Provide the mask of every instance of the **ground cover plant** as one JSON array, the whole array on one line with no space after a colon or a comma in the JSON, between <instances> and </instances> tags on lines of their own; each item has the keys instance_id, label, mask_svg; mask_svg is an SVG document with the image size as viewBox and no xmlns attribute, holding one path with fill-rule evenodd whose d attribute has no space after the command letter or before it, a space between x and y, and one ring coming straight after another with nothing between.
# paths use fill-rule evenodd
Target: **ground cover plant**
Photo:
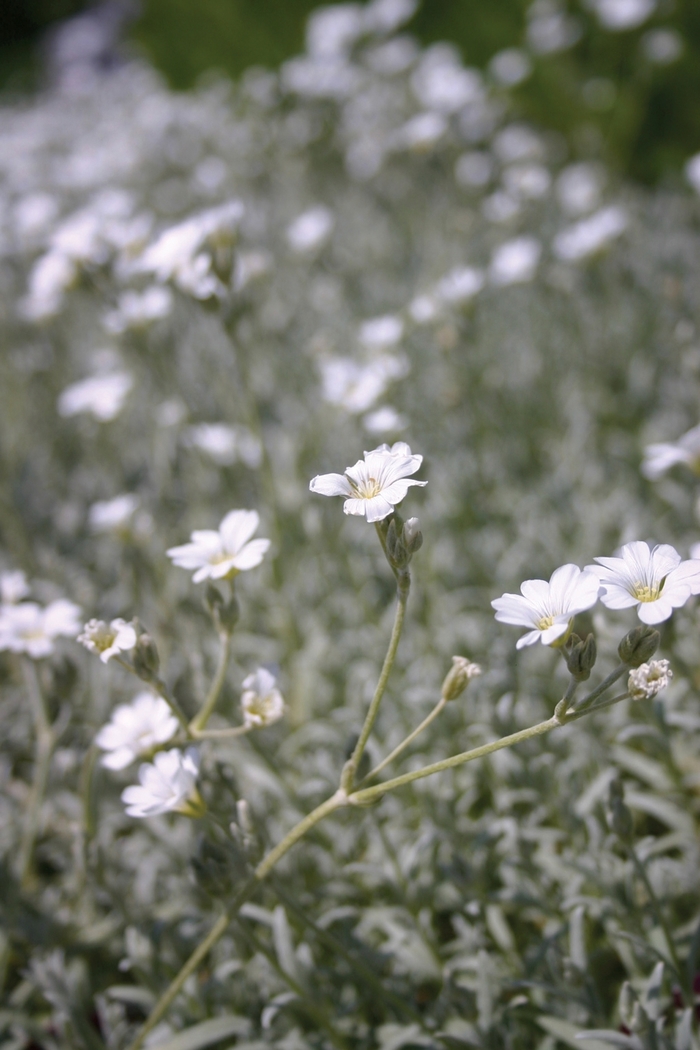
<instances>
[{"instance_id":1,"label":"ground cover plant","mask_svg":"<svg viewBox=\"0 0 700 1050\"><path fill-rule=\"evenodd\" d=\"M280 69L175 95L139 63L0 111L1 465L2 879L2 1045L19 1048L374 1047L692 1047L697 1044L698 930L698 534L698 200L691 187L650 193L617 183L602 167L570 159L557 136L515 120L504 85L464 67L448 46L421 49L400 31L405 5L378 0L364 8L328 10L311 22L306 53Z\"/></svg>"}]
</instances>

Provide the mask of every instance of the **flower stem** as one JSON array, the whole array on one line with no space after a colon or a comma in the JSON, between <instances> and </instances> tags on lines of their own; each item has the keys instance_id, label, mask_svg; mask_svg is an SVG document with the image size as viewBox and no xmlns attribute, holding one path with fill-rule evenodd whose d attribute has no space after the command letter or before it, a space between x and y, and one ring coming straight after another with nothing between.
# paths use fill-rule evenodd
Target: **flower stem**
<instances>
[{"instance_id":1,"label":"flower stem","mask_svg":"<svg viewBox=\"0 0 700 1050\"><path fill-rule=\"evenodd\" d=\"M593 690L579 702L575 709L576 713L580 713L601 695L624 674L630 670L627 664L620 664Z\"/></svg>"},{"instance_id":2,"label":"flower stem","mask_svg":"<svg viewBox=\"0 0 700 1050\"><path fill-rule=\"evenodd\" d=\"M34 773L24 821L18 859L18 869L20 885L26 889L30 880L34 849L39 830L41 809L45 794L56 738L50 723L45 703L34 664L28 660L22 660L22 667L35 725L36 740Z\"/></svg>"},{"instance_id":3,"label":"flower stem","mask_svg":"<svg viewBox=\"0 0 700 1050\"><path fill-rule=\"evenodd\" d=\"M354 779L368 740L377 717L380 705L396 655L404 622L409 585L399 587L397 594L397 605L391 637L378 682L374 694L358 739L350 759L346 763L341 776L341 788L347 792L352 790Z\"/></svg>"},{"instance_id":4,"label":"flower stem","mask_svg":"<svg viewBox=\"0 0 700 1050\"><path fill-rule=\"evenodd\" d=\"M196 732L203 729L216 706L224 683L229 659L231 640L231 635L229 631L222 631L220 635L220 647L219 658L216 672L204 704L199 712L191 721L189 725L190 730Z\"/></svg>"},{"instance_id":5,"label":"flower stem","mask_svg":"<svg viewBox=\"0 0 700 1050\"><path fill-rule=\"evenodd\" d=\"M448 702L443 696L424 720L388 755L373 769L366 775L360 783L363 784L372 779L404 751L440 714Z\"/></svg>"},{"instance_id":6,"label":"flower stem","mask_svg":"<svg viewBox=\"0 0 700 1050\"><path fill-rule=\"evenodd\" d=\"M213 739L229 739L244 735L256 727L252 725L240 725L233 727L228 727L219 729L203 730L196 729L190 726L189 733L190 737L196 740Z\"/></svg>"}]
</instances>

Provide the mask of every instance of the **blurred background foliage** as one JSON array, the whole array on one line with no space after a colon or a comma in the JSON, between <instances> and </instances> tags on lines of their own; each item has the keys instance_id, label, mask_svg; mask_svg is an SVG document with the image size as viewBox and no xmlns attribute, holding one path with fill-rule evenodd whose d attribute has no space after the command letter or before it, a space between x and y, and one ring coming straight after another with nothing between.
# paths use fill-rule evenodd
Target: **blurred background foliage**
<instances>
[{"instance_id":1,"label":"blurred background foliage","mask_svg":"<svg viewBox=\"0 0 700 1050\"><path fill-rule=\"evenodd\" d=\"M443 39L457 45L465 62L485 69L496 53L530 41L534 59L532 73L514 91L516 107L524 117L560 132L574 157L601 159L622 174L647 183L676 179L684 161L700 147L700 4L695 0L659 0L650 16L630 28L613 31L603 27L594 2L564 5L548 0L501 0L495 5L474 0L435 0L422 4L407 29L424 44ZM130 44L142 51L176 89L191 88L200 76L213 68L235 78L251 65L273 67L302 50L305 18L319 4L311 0L182 0L143 0L138 7L129 0L108 0L107 6L124 11L131 21ZM36 46L56 22L93 6L77 0L5 0L0 15L0 83L22 89L42 78ZM568 21L572 44L559 48L533 40L533 23L553 25L558 16Z\"/></svg>"}]
</instances>

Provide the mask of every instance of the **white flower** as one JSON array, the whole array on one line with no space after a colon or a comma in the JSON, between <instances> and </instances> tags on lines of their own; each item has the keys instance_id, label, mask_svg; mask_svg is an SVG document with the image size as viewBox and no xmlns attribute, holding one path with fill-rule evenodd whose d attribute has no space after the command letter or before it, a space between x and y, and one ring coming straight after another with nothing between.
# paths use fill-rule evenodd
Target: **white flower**
<instances>
[{"instance_id":1,"label":"white flower","mask_svg":"<svg viewBox=\"0 0 700 1050\"><path fill-rule=\"evenodd\" d=\"M533 279L538 265L542 249L540 243L534 238L527 236L523 236L504 243L495 250L492 257L490 268L490 278L493 284L500 286L527 282Z\"/></svg>"},{"instance_id":2,"label":"white flower","mask_svg":"<svg viewBox=\"0 0 700 1050\"><path fill-rule=\"evenodd\" d=\"M404 377L408 371L408 363L403 356L383 354L366 364L359 363L350 358L333 358L321 360L319 364L322 377L322 391L324 399L332 404L340 405L350 413L361 413L368 410L384 393L391 381Z\"/></svg>"},{"instance_id":3,"label":"white flower","mask_svg":"<svg viewBox=\"0 0 700 1050\"><path fill-rule=\"evenodd\" d=\"M28 295L21 301L19 309L21 315L26 319L32 321L44 320L58 313L62 305L65 293L76 282L78 271L75 262L59 251L50 251L35 262L29 275Z\"/></svg>"},{"instance_id":4,"label":"white flower","mask_svg":"<svg viewBox=\"0 0 700 1050\"><path fill-rule=\"evenodd\" d=\"M561 171L556 182L556 190L560 205L567 214L574 216L593 211L599 205L602 188L602 174L597 167L589 163L578 163L569 165Z\"/></svg>"},{"instance_id":5,"label":"white flower","mask_svg":"<svg viewBox=\"0 0 700 1050\"><path fill-rule=\"evenodd\" d=\"M530 163L517 163L506 168L503 173L502 178L505 189L508 193L517 198L535 200L543 198L548 192L551 184L551 177L549 172L543 165Z\"/></svg>"},{"instance_id":6,"label":"white flower","mask_svg":"<svg viewBox=\"0 0 700 1050\"><path fill-rule=\"evenodd\" d=\"M126 291L119 297L117 309L106 314L103 320L106 330L119 335L126 330L146 327L150 322L163 318L169 314L173 305L173 295L169 288L158 285L152 285L140 293L135 291Z\"/></svg>"},{"instance_id":7,"label":"white flower","mask_svg":"<svg viewBox=\"0 0 700 1050\"><path fill-rule=\"evenodd\" d=\"M344 510L346 514L366 516L368 522L377 522L388 516L392 511L393 507L404 499L411 485L425 486L427 482L406 479L420 468L423 456L413 455L409 446L404 442L397 442L390 448L386 443L364 454L364 459L347 468L344 475L334 473L317 476L309 483L311 491L324 495L345 497Z\"/></svg>"},{"instance_id":8,"label":"white flower","mask_svg":"<svg viewBox=\"0 0 700 1050\"><path fill-rule=\"evenodd\" d=\"M140 785L129 786L123 791L121 797L126 806L127 815L139 818L154 816L174 811L190 816L202 815L203 804L196 785L199 768L199 756L196 748L189 747L184 753L177 749L156 753L153 763L142 764L138 773Z\"/></svg>"},{"instance_id":9,"label":"white flower","mask_svg":"<svg viewBox=\"0 0 700 1050\"><path fill-rule=\"evenodd\" d=\"M555 255L562 260L572 262L587 258L603 250L627 228L627 216L621 207L612 206L601 209L590 216L560 231L553 240L553 250Z\"/></svg>"},{"instance_id":10,"label":"white flower","mask_svg":"<svg viewBox=\"0 0 700 1050\"><path fill-rule=\"evenodd\" d=\"M299 215L287 228L287 238L290 248L295 252L302 254L310 253L321 247L328 239L333 229L334 219L332 212L324 206L316 206Z\"/></svg>"},{"instance_id":11,"label":"white flower","mask_svg":"<svg viewBox=\"0 0 700 1050\"><path fill-rule=\"evenodd\" d=\"M493 168L493 163L488 153L480 151L471 151L461 155L455 165L455 179L460 186L471 188L481 188L486 186L491 179Z\"/></svg>"},{"instance_id":12,"label":"white flower","mask_svg":"<svg viewBox=\"0 0 700 1050\"><path fill-rule=\"evenodd\" d=\"M489 62L489 70L493 77L501 84L507 87L516 86L525 80L532 72L532 63L526 52L515 48L508 48L495 54Z\"/></svg>"},{"instance_id":13,"label":"white flower","mask_svg":"<svg viewBox=\"0 0 700 1050\"><path fill-rule=\"evenodd\" d=\"M107 663L111 658L134 648L136 641L136 632L132 624L128 623L120 618L111 621L109 625L104 621L92 619L87 622L77 640L90 651L98 655L103 663Z\"/></svg>"},{"instance_id":14,"label":"white flower","mask_svg":"<svg viewBox=\"0 0 700 1050\"><path fill-rule=\"evenodd\" d=\"M277 681L274 675L264 668L259 668L256 672L246 677L242 684L244 692L240 698L245 726L264 727L272 724L283 716L285 709L283 697L277 687Z\"/></svg>"},{"instance_id":15,"label":"white flower","mask_svg":"<svg viewBox=\"0 0 700 1050\"><path fill-rule=\"evenodd\" d=\"M381 350L394 346L401 340L404 330L404 325L400 318L394 315L385 315L363 322L360 327L359 340L364 346L372 350Z\"/></svg>"},{"instance_id":16,"label":"white flower","mask_svg":"<svg viewBox=\"0 0 700 1050\"><path fill-rule=\"evenodd\" d=\"M638 26L647 20L656 7L655 0L595 0L594 8L602 27L612 31L624 31Z\"/></svg>"},{"instance_id":17,"label":"white flower","mask_svg":"<svg viewBox=\"0 0 700 1050\"><path fill-rule=\"evenodd\" d=\"M138 506L139 500L137 496L126 493L106 501L98 501L91 505L88 514L88 523L93 532L107 532L113 530L120 530L126 528Z\"/></svg>"},{"instance_id":18,"label":"white flower","mask_svg":"<svg viewBox=\"0 0 700 1050\"><path fill-rule=\"evenodd\" d=\"M700 426L696 426L681 436L676 443L663 443L653 444L645 448L642 469L643 474L649 479L654 480L661 476L664 472L679 463L684 463L696 472L700 474Z\"/></svg>"},{"instance_id":19,"label":"white flower","mask_svg":"<svg viewBox=\"0 0 700 1050\"><path fill-rule=\"evenodd\" d=\"M644 663L630 672L628 679L628 691L631 699L636 700L651 698L655 696L669 685L673 674L668 660L664 659L648 663Z\"/></svg>"},{"instance_id":20,"label":"white flower","mask_svg":"<svg viewBox=\"0 0 700 1050\"><path fill-rule=\"evenodd\" d=\"M399 128L393 137L393 143L398 149L403 147L417 152L421 152L431 149L446 133L449 127L447 119L442 114L432 111L427 111L416 115Z\"/></svg>"},{"instance_id":21,"label":"white flower","mask_svg":"<svg viewBox=\"0 0 700 1050\"><path fill-rule=\"evenodd\" d=\"M249 468L256 469L260 466L262 459L262 448L259 440L249 429L241 426L233 427L223 423L202 423L188 427L182 441L187 445L197 448L208 456L216 463L223 466L229 466L240 460Z\"/></svg>"},{"instance_id":22,"label":"white flower","mask_svg":"<svg viewBox=\"0 0 700 1050\"><path fill-rule=\"evenodd\" d=\"M27 582L25 573L19 570L14 571L9 571L0 573L0 602L4 605L13 605L20 601L29 594L30 589Z\"/></svg>"},{"instance_id":23,"label":"white flower","mask_svg":"<svg viewBox=\"0 0 700 1050\"><path fill-rule=\"evenodd\" d=\"M119 705L112 713L110 721L100 730L95 739L97 746L107 753L100 760L102 765L113 770L123 769L138 757L147 753L156 746L170 740L177 730L178 723L165 700L145 691L138 694L130 704Z\"/></svg>"},{"instance_id":24,"label":"white flower","mask_svg":"<svg viewBox=\"0 0 700 1050\"><path fill-rule=\"evenodd\" d=\"M21 602L15 605L5 605L0 608L0 650L8 650L26 654L35 659L50 655L54 649L53 640L58 636L76 637L80 628L79 619L80 607L65 599L58 599L44 608L34 602Z\"/></svg>"},{"instance_id":25,"label":"white flower","mask_svg":"<svg viewBox=\"0 0 700 1050\"><path fill-rule=\"evenodd\" d=\"M600 584L596 574L588 570L581 571L575 564L566 564L553 572L549 583L542 580L527 580L521 586L521 595L507 593L491 602L499 622L530 627L531 631L520 638L516 644L518 649L541 640L544 645L552 645L567 633L571 619L576 615L592 607L598 599Z\"/></svg>"},{"instance_id":26,"label":"white flower","mask_svg":"<svg viewBox=\"0 0 700 1050\"><path fill-rule=\"evenodd\" d=\"M686 163L684 170L685 175L688 182L696 192L700 194L700 152L691 157Z\"/></svg>"},{"instance_id":27,"label":"white flower","mask_svg":"<svg viewBox=\"0 0 700 1050\"><path fill-rule=\"evenodd\" d=\"M404 430L408 424L407 419L399 414L392 406L385 405L378 408L364 417L363 424L366 430L371 433L385 433L391 431L397 431Z\"/></svg>"},{"instance_id":28,"label":"white flower","mask_svg":"<svg viewBox=\"0 0 700 1050\"><path fill-rule=\"evenodd\" d=\"M457 53L450 45L436 44L425 51L418 67L411 78L411 86L418 101L428 110L437 110L443 113L454 113L466 105L482 99L484 94L482 77L478 70L464 68L461 64Z\"/></svg>"},{"instance_id":29,"label":"white flower","mask_svg":"<svg viewBox=\"0 0 700 1050\"><path fill-rule=\"evenodd\" d=\"M57 405L59 414L65 418L81 413L89 413L101 422L109 422L117 417L133 384L133 378L126 372L112 372L106 374L92 376L73 384L65 389L59 397Z\"/></svg>"},{"instance_id":30,"label":"white flower","mask_svg":"<svg viewBox=\"0 0 700 1050\"><path fill-rule=\"evenodd\" d=\"M680 555L672 546L665 544L650 549L646 542L634 541L623 546L616 557L595 559L599 564L586 567L596 574L602 586L601 599L607 607L615 610L637 606L639 619L646 624L660 623L671 616L673 609L684 605L691 595L700 593L700 560L682 561Z\"/></svg>"},{"instance_id":31,"label":"white flower","mask_svg":"<svg viewBox=\"0 0 700 1050\"><path fill-rule=\"evenodd\" d=\"M172 558L175 565L187 569L194 569L193 582L197 583L209 578L214 580L235 576L238 572L251 569L259 565L270 545L269 539L250 540L259 525L259 514L255 511L235 510L228 513L222 521L218 530L195 530L191 535L191 543L168 549L167 555Z\"/></svg>"},{"instance_id":32,"label":"white flower","mask_svg":"<svg viewBox=\"0 0 700 1050\"><path fill-rule=\"evenodd\" d=\"M483 271L470 267L456 267L447 273L435 286L434 293L437 298L443 302L456 304L468 302L481 291L485 283Z\"/></svg>"}]
</instances>

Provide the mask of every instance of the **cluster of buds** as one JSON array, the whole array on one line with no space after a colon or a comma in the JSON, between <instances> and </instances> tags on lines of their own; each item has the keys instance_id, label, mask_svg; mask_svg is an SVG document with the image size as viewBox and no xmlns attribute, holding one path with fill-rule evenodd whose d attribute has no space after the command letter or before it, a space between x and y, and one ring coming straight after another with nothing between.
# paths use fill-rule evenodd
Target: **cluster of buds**
<instances>
[{"instance_id":1,"label":"cluster of buds","mask_svg":"<svg viewBox=\"0 0 700 1050\"><path fill-rule=\"evenodd\" d=\"M380 528L383 533L385 553L388 561L397 579L408 578L408 567L413 556L421 547L423 543L423 538L418 517L411 517L404 523L398 512L394 511L390 518L380 524Z\"/></svg>"}]
</instances>

